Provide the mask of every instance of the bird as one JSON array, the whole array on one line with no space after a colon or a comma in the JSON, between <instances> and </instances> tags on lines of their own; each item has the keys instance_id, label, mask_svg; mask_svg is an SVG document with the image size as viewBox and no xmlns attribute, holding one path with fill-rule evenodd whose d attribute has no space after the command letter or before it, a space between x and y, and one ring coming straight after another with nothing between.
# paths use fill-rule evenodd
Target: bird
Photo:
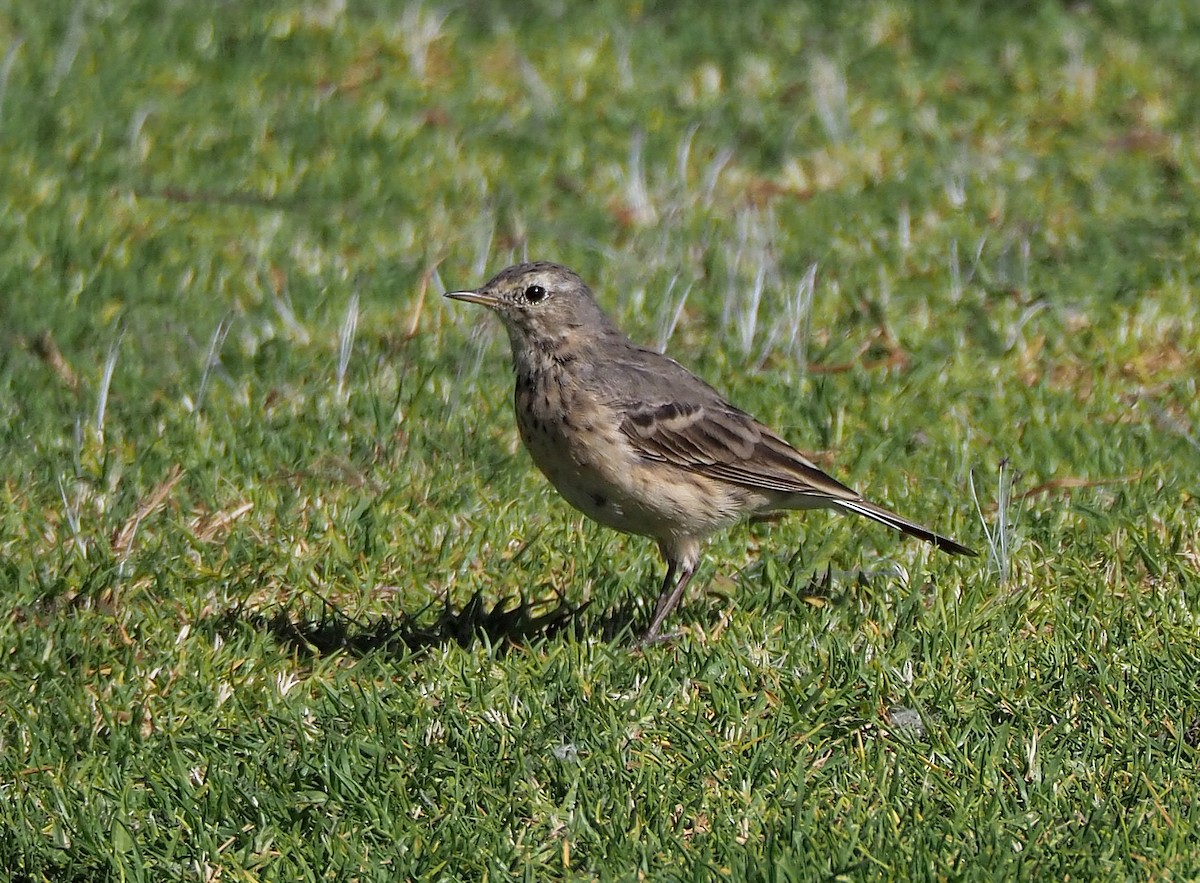
<instances>
[{"instance_id":1,"label":"bird","mask_svg":"<svg viewBox=\"0 0 1200 883\"><path fill-rule=\"evenodd\" d=\"M515 373L514 410L519 434L534 463L567 502L600 525L655 540L667 567L652 616L640 643L663 641L661 629L695 574L705 539L743 519L791 510L828 508L864 516L957 555L975 556L974 550L877 504L833 478L767 426L726 400L716 389L668 356L631 341L602 310L588 285L575 271L554 262L538 261L507 266L479 288L445 292L447 299L485 306L498 316L508 334Z\"/></svg>"}]
</instances>

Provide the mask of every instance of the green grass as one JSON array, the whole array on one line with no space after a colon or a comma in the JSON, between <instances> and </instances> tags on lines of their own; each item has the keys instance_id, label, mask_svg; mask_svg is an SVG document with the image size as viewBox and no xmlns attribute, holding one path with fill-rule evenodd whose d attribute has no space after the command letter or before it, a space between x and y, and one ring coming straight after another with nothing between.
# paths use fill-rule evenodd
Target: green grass
<instances>
[{"instance_id":1,"label":"green grass","mask_svg":"<svg viewBox=\"0 0 1200 883\"><path fill-rule=\"evenodd\" d=\"M10 880L604 879L1192 879L1200 875L1200 508L1195 487L1200 450L1200 19L1190 3L873 4L704 6L598 3L566 16L559 4L112 4L47 0L0 11L0 831L0 871ZM575 266L634 338L659 343L804 449L831 452L830 470L877 499L983 549L1007 519L1007 554L954 560L868 523L819 512L732 531L714 541L669 645L631 653L629 632L647 619L662 568L652 544L588 524L550 491L515 441L506 340L489 317L439 299L525 255Z\"/></svg>"}]
</instances>

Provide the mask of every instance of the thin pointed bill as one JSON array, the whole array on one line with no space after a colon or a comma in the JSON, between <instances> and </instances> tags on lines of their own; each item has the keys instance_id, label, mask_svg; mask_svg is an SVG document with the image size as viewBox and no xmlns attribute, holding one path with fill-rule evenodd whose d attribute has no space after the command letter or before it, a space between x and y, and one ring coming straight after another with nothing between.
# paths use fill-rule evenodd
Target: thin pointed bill
<instances>
[{"instance_id":1,"label":"thin pointed bill","mask_svg":"<svg viewBox=\"0 0 1200 883\"><path fill-rule=\"evenodd\" d=\"M498 298L491 295L483 294L477 291L466 290L468 291L457 291L445 292L444 296L450 299L479 304L490 307L495 306L498 302Z\"/></svg>"}]
</instances>

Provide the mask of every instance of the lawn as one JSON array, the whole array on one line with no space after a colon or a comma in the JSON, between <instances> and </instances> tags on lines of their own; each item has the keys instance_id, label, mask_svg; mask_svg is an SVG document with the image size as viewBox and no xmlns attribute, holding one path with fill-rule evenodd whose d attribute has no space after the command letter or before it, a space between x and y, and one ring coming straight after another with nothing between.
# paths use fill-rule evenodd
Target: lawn
<instances>
[{"instance_id":1,"label":"lawn","mask_svg":"<svg viewBox=\"0 0 1200 883\"><path fill-rule=\"evenodd\" d=\"M1200 877L1200 11L1190 2L741 4L324 2L242 4L20 0L0 12L0 878L18 880L966 879L1185 880ZM737 528L714 539L665 645L635 648L663 572L654 543L593 525L555 496L516 439L507 340L492 316L440 298L527 257L572 265L634 339L665 349L868 496L983 551L978 559L952 558L867 521L820 511Z\"/></svg>"}]
</instances>

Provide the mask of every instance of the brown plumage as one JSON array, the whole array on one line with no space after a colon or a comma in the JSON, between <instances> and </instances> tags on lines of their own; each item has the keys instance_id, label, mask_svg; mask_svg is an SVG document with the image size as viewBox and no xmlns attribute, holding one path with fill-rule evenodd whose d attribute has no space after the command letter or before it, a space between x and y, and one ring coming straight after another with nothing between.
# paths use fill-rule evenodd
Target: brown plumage
<instances>
[{"instance_id":1,"label":"brown plumage","mask_svg":"<svg viewBox=\"0 0 1200 883\"><path fill-rule=\"evenodd\" d=\"M546 262L520 264L503 270L477 290L448 292L446 297L485 305L498 314L509 335L517 377L514 404L520 434L535 463L567 501L593 519L614 529L655 538L669 568L644 640L656 640L662 624L683 593L699 562L701 541L744 517L782 510L827 507L863 515L956 554L977 554L959 543L873 503L831 477L759 421L727 402L717 391L669 357L631 342L600 309L582 278L566 267Z\"/></svg>"}]
</instances>

